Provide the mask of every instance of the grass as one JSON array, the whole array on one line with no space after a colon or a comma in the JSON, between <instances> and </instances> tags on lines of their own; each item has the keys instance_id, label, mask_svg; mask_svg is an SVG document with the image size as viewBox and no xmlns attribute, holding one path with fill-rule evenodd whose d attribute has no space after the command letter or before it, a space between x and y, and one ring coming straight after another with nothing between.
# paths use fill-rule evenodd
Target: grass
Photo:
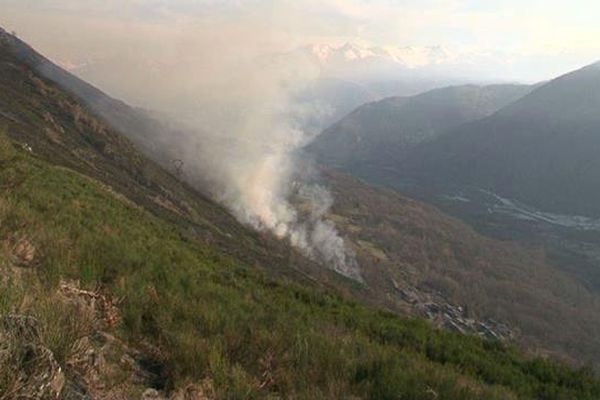
<instances>
[{"instance_id":1,"label":"grass","mask_svg":"<svg viewBox=\"0 0 600 400\"><path fill-rule=\"evenodd\" d=\"M36 249L35 271L28 279L0 280L0 313L23 311L39 317L45 333L43 340L61 363L86 327L75 324L71 313L65 314L60 303L53 301L60 279L77 279L87 288L101 287L121 299L122 322L115 332L129 343L148 350L148 356L167 390L206 378L213 380L217 398L248 399L268 397L307 399L353 398L386 399L568 399L597 399L600 395L600 385L589 369L575 370L546 360L525 358L515 349L498 343L433 329L424 321L405 319L351 302L332 293L272 278L223 252L220 248L194 241L179 228L124 200L93 180L70 170L53 166L11 146L4 135L0 134L0 221L0 241L5 243L11 236L27 237ZM3 268L10 268L10 248L2 246L0 258ZM0 357L0 383L10 370Z\"/></svg>"}]
</instances>

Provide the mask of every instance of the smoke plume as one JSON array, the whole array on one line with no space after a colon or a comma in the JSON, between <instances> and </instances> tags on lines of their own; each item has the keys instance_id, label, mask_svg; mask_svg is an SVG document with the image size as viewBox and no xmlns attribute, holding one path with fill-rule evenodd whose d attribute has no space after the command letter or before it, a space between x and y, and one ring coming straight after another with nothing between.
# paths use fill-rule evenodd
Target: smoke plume
<instances>
[{"instance_id":1,"label":"smoke plume","mask_svg":"<svg viewBox=\"0 0 600 400\"><path fill-rule=\"evenodd\" d=\"M191 173L199 182L207 183L216 198L228 207L239 220L259 230L268 230L281 239L285 239L308 256L353 279L360 279L360 274L353 256L338 233L333 223L325 218L334 201L328 191L307 179L306 174L299 174L299 166L304 171L306 161L296 157L297 150L308 142L310 135L302 129L304 120L311 115L311 105L295 102L296 94L316 76L316 70L306 59L289 54L275 56L258 54L246 54L247 59L240 59L239 55L223 60L217 88L210 88L210 100L202 102L202 110L193 126L204 125L203 134L197 133L195 151L184 153L186 164L194 169ZM183 142L184 149L191 143Z\"/></svg>"},{"instance_id":2,"label":"smoke plume","mask_svg":"<svg viewBox=\"0 0 600 400\"><path fill-rule=\"evenodd\" d=\"M222 21L207 20L190 22L175 35L165 37L166 43L156 48L139 46L130 54L111 61L121 65L120 88L127 99L152 109L158 110L185 127L183 134L167 138L160 138L160 142L168 145L170 154L184 161L184 178L206 191L230 209L240 221L258 230L271 232L279 238L288 241L307 256L350 278L360 280L359 269L352 253L326 216L333 202L330 194L325 188L313 182L304 161L297 157L298 150L313 136L302 128L320 110L318 105L302 103L298 94L318 77L318 68L303 54L285 50L285 38L278 37L252 18L241 21L237 19ZM153 60L151 68L126 68L128 56L138 65L146 60Z\"/></svg>"}]
</instances>

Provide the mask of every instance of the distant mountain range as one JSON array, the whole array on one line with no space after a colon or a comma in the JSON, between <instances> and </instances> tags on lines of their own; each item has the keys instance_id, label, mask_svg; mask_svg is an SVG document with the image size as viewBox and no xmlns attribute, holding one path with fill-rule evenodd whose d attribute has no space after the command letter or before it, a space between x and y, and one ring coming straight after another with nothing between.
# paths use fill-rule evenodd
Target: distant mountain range
<instances>
[{"instance_id":1,"label":"distant mountain range","mask_svg":"<svg viewBox=\"0 0 600 400\"><path fill-rule=\"evenodd\" d=\"M316 44L299 48L292 51L293 57L300 56L319 70L319 77L299 95L300 99L320 110L319 114L306 123L306 127L317 132L342 117L353 109L367 102L379 100L387 96L413 95L442 86L467 82L472 74L451 72L463 61L470 65L476 65L466 60L456 61L457 55L445 48L439 46L425 47L383 47L368 46L352 43L347 43L339 46ZM120 97L142 104L144 100L136 97L139 87L144 84L144 79L157 79L164 74L172 74L177 65L173 60L159 60L135 58L126 55L117 59L111 58L69 61L60 63L65 69L87 81L109 89ZM108 72L114 69L114 65L127 66L128 72L139 71L133 79L123 79Z\"/></svg>"},{"instance_id":2,"label":"distant mountain range","mask_svg":"<svg viewBox=\"0 0 600 400\"><path fill-rule=\"evenodd\" d=\"M333 46L325 44L315 44L306 48L324 69L330 70L346 68L350 64L370 63L372 67L386 63L398 67L410 69L414 69L453 61L454 57L450 50L446 49L441 46L419 47L410 46L402 47L385 47L367 46L349 42L339 46Z\"/></svg>"},{"instance_id":3,"label":"distant mountain range","mask_svg":"<svg viewBox=\"0 0 600 400\"><path fill-rule=\"evenodd\" d=\"M322 129L341 118L355 108L365 103L379 100L391 96L410 96L429 90L454 83L464 82L467 80L448 74L434 72L435 66L449 61L453 58L448 50L441 47L379 47L362 45L355 43L348 43L338 46L315 44L298 49L320 69L320 78L304 92L303 98L310 102L322 104L330 108L329 114L321 119L319 127Z\"/></svg>"},{"instance_id":4,"label":"distant mountain range","mask_svg":"<svg viewBox=\"0 0 600 400\"><path fill-rule=\"evenodd\" d=\"M534 88L526 85L496 85L486 86L464 85L434 90L412 97L393 97L361 106L323 132L309 147L312 152L317 155L319 161L335 167L354 172L365 171L371 168L392 168L416 146L423 142L430 141L467 122L477 120L493 113L530 92Z\"/></svg>"}]
</instances>

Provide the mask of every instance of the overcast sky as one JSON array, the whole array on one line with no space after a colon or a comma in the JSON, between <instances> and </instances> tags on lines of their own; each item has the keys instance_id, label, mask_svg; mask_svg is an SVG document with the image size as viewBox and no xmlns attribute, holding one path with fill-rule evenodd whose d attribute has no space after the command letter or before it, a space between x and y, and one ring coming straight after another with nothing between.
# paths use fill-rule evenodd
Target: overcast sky
<instances>
[{"instance_id":1,"label":"overcast sky","mask_svg":"<svg viewBox=\"0 0 600 400\"><path fill-rule=\"evenodd\" d=\"M596 0L489 0L485 1L465 0L0 0L0 25L17 33L55 61L74 65L100 59L121 58L125 55L144 54L145 62L164 63L177 56L197 35L226 35L219 39L219 45L227 46L227 34L233 29L238 32L230 38L256 35L257 45L264 46L265 51L285 51L304 44L319 43L341 44L348 41L381 46L442 46L462 52L477 52L489 54L498 59L498 69L493 75L501 76L507 60L519 65L504 76L508 80L542 80L600 59L600 3ZM194 45L194 51L202 51L201 47ZM162 51L150 51L160 47ZM199 42L206 43L207 37Z\"/></svg>"}]
</instances>

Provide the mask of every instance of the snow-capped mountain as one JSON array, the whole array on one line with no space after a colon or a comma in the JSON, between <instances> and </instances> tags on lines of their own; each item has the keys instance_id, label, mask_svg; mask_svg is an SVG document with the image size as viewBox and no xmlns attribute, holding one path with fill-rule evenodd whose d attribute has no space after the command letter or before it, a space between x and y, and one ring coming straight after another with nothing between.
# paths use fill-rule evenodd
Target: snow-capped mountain
<instances>
[{"instance_id":1,"label":"snow-capped mountain","mask_svg":"<svg viewBox=\"0 0 600 400\"><path fill-rule=\"evenodd\" d=\"M306 94L305 99L314 103L327 105L332 112L318 124L321 129L327 126L362 104L391 96L411 96L434 88L466 82L465 80L448 75L443 71L446 65L450 65L456 57L447 49L441 46L425 47L412 46L408 47L399 47L389 46L381 47L352 43L348 43L338 46L327 44L312 44L299 49L320 68L321 77Z\"/></svg>"},{"instance_id":2,"label":"snow-capped mountain","mask_svg":"<svg viewBox=\"0 0 600 400\"><path fill-rule=\"evenodd\" d=\"M447 62L454 58L449 50L441 46L408 46L402 47L386 46L382 47L370 46L353 43L347 43L341 46L334 46L327 44L316 44L309 46L309 50L322 67L326 67L338 64L346 65L354 63L366 62L375 63L388 63L397 64L395 66L412 69Z\"/></svg>"},{"instance_id":3,"label":"snow-capped mountain","mask_svg":"<svg viewBox=\"0 0 600 400\"><path fill-rule=\"evenodd\" d=\"M396 81L413 82L436 81L438 87L452 83L482 83L533 82L540 80L523 72L535 69L542 78L546 60L542 57L518 52L507 52L496 49L488 49L464 47L428 46L403 46L385 45L381 46L352 42L348 42L342 45L320 44L310 44L301 49L319 66L323 75L352 81L356 83L367 84ZM395 95L408 95L416 93L385 93L386 96ZM549 76L555 76L558 72Z\"/></svg>"}]
</instances>

